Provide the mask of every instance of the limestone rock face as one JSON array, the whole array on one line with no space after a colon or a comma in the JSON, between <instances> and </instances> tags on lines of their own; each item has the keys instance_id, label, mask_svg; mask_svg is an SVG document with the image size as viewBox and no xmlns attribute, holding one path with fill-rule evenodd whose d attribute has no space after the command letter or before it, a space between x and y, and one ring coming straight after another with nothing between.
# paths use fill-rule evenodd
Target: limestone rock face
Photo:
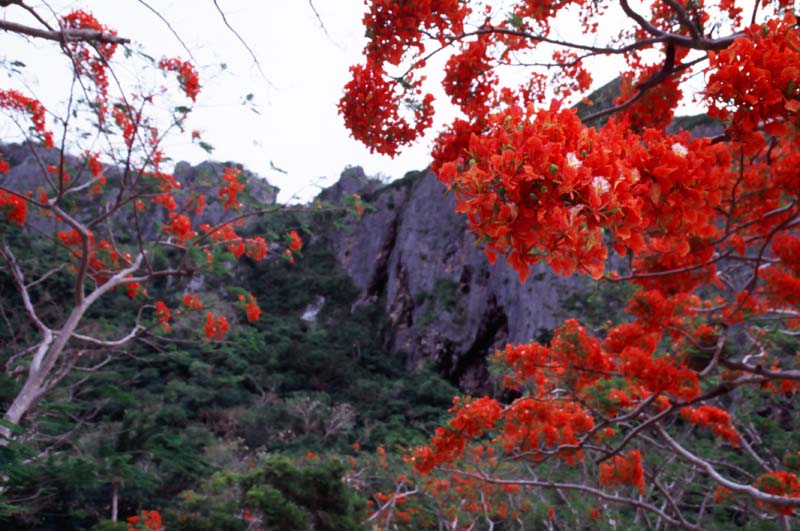
<instances>
[{"instance_id":1,"label":"limestone rock face","mask_svg":"<svg viewBox=\"0 0 800 531\"><path fill-rule=\"evenodd\" d=\"M582 284L579 279L558 277L543 266L533 271L525 283L521 285L518 275L501 260L492 266L467 227L466 217L456 213L454 199L431 172L413 172L401 181L379 188L357 171L351 170L333 189L334 195L343 190L360 193L375 209L333 236L339 262L361 292L361 302L383 302L389 316L389 325L384 335L387 348L394 353L404 353L410 368L429 361L465 390L484 391L490 384L486 368L487 356L508 342L527 342L558 325L564 317L559 314L559 296L566 292L575 292ZM353 176L358 175L362 188L356 186Z\"/></svg>"}]
</instances>

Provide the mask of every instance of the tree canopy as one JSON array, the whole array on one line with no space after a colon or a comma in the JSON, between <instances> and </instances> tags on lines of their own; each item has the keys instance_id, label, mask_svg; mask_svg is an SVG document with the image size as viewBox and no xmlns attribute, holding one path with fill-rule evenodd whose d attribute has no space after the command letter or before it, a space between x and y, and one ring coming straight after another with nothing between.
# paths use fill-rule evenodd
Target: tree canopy
<instances>
[{"instance_id":1,"label":"tree canopy","mask_svg":"<svg viewBox=\"0 0 800 531\"><path fill-rule=\"evenodd\" d=\"M551 528L577 528L590 519L611 522L620 511L633 511L635 523L648 528L705 529L723 522L770 522L786 530L800 503L800 480L797 475L797 341L799 321L800 185L800 32L792 3L784 0L758 2L661 0L644 2L525 1L493 2L371 0L366 5L364 63L353 66L339 109L353 136L379 152L395 155L434 124L434 96L428 92L434 77L460 114L436 137L431 166L453 195L491 261L501 256L525 279L532 265L543 262L559 273L587 275L599 282L633 284L627 319L592 328L572 319L565 322L547 344L510 345L496 354L505 393L494 397L466 397L454 402L452 417L413 458L430 491L450 500L441 511L454 530L472 524L488 527L532 507L532 491L540 491L550 505L541 515ZM721 125L719 136L699 138L671 127L676 109L685 98L703 105ZM601 59L614 65L620 88L614 103L595 109L586 98L593 83L593 65ZM430 70L438 54L448 54L442 72Z\"/></svg>"},{"instance_id":2,"label":"tree canopy","mask_svg":"<svg viewBox=\"0 0 800 531\"><path fill-rule=\"evenodd\" d=\"M573 1L372 0L366 1L364 62L353 67L338 108L353 137L380 153L395 155L435 126L435 81L459 115L437 132L431 166L492 262L501 257L524 279L541 262L562 275L582 275L628 298L625 315L612 320L571 318L531 343L508 345L492 356L496 391L490 396L459 396L442 422L437 409L450 388L426 371L403 375L399 359L387 359L376 331L386 317L378 301L357 300L344 277L330 275L336 259L312 240L303 215L333 224L325 208L300 212L262 204L248 194L249 174L235 164L209 164L182 180L171 169L164 139L171 134L207 147L186 121L202 92L201 71L184 58L148 56L82 8L59 16L18 0L7 0L0 8L25 11L31 25L0 19L0 30L60 49L73 75L64 81L65 107L58 113L21 89L0 88L0 106L25 143L0 147L0 405L0 520L59 527L105 529L373 529L683 528L792 528L800 505L800 417L797 413L800 282L800 32L792 1L762 0L745 4L731 0ZM697 136L674 121L676 110L689 100L703 107L716 136ZM613 65L618 91L611 103L589 98L600 65ZM311 287L330 300L319 322L308 324L295 314L313 301ZM128 84L116 67L132 65L155 76ZM230 284L236 262L247 263L244 289ZM312 260L303 276L289 273L304 251ZM200 293L189 281L216 278L215 290ZM357 194L346 198L359 216L366 208ZM267 301L279 315L263 315L257 300ZM19 74L12 58L1 63L13 75ZM234 321L254 327L232 332Z\"/></svg>"}]
</instances>

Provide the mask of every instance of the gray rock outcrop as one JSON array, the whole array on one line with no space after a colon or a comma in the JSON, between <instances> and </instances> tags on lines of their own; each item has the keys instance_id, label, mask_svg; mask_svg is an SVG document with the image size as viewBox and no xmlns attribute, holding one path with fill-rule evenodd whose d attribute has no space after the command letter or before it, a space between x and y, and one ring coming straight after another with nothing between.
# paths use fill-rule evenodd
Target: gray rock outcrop
<instances>
[{"instance_id":1,"label":"gray rock outcrop","mask_svg":"<svg viewBox=\"0 0 800 531\"><path fill-rule=\"evenodd\" d=\"M410 368L430 361L445 375L464 389L483 391L490 384L487 372L487 356L507 343L529 342L557 325L564 319L559 310L559 294L576 291L582 284L581 279L556 276L545 266L536 267L523 285L517 274L501 260L492 266L467 227L466 217L456 213L453 197L431 172L412 172L402 180L379 188L358 169L351 169L343 175L342 181L327 191L331 200L345 193L359 192L375 208L345 230L335 232L334 240L338 261L361 292L360 302L382 302L389 316L389 326L385 333L386 347L392 352L405 354Z\"/></svg>"}]
</instances>

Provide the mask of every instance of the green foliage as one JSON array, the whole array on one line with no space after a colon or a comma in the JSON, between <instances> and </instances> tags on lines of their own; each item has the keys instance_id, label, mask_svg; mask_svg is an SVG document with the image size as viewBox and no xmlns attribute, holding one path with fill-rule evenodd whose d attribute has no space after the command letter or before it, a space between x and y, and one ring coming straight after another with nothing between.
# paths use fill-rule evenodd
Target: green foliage
<instances>
[{"instance_id":1,"label":"green foliage","mask_svg":"<svg viewBox=\"0 0 800 531\"><path fill-rule=\"evenodd\" d=\"M279 529L283 531L355 531L361 529L359 517L365 506L364 500L343 484L344 466L339 460L304 459L300 464L282 456L271 456L247 473L220 472L204 482L196 492L186 492L183 497L182 507L169 516L171 530L202 531L208 530L241 531L247 528L248 523L256 522L267 529Z\"/></svg>"},{"instance_id":2,"label":"green foliage","mask_svg":"<svg viewBox=\"0 0 800 531\"><path fill-rule=\"evenodd\" d=\"M599 331L605 328L608 322L617 323L627 320L625 312L628 303L636 289L634 285L624 282L603 281L591 283L582 278L577 280L583 284L582 288L562 297L559 302L559 306L565 316L578 318L582 323Z\"/></svg>"},{"instance_id":3,"label":"green foliage","mask_svg":"<svg viewBox=\"0 0 800 531\"><path fill-rule=\"evenodd\" d=\"M122 522L107 520L99 522L90 529L90 531L128 531L129 527L126 523Z\"/></svg>"},{"instance_id":4,"label":"green foliage","mask_svg":"<svg viewBox=\"0 0 800 531\"><path fill-rule=\"evenodd\" d=\"M119 484L120 515L124 518L146 508L169 512L176 502L205 508L206 521L171 522L169 529L244 529L239 495L229 498L213 492L203 505L201 492L185 501L179 495L217 473L206 487L219 480L219 467L252 460L266 452L295 455L347 452L355 441L365 449L407 447L422 443L434 429L457 391L428 369L408 373L400 356L386 354L381 334L386 318L380 303L354 306L359 293L340 272L326 236L311 231L321 220L281 210L275 215L252 224L252 230L278 241L290 230L298 230L306 244L295 266L275 257L259 264L245 260L216 278L202 277L203 299L213 311L244 321L227 286L240 284L255 295L265 313L253 326L241 322L222 342L198 342L190 321L175 320L172 334L128 345L124 351L87 353L86 363L108 362L83 383L81 372L70 375L39 405L36 423L39 440L0 449L3 471L14 479L12 488L0 495L0 514L17 530L86 529L108 516L113 484ZM253 482L251 498L287 525L351 526L347 511L329 513L273 483ZM120 292L98 302L91 315L91 328L113 338L128 328L137 303ZM341 470L331 463L300 473L273 463L271 474L301 474L311 490L335 483L341 489ZM148 301L163 300L178 308L183 286L164 282L150 287ZM321 298L325 300L314 322L302 320L303 311ZM28 460L53 440L68 442L54 445L45 461ZM13 395L16 383L10 378L0 380L0 398ZM11 332L0 328L0 348L13 347ZM36 261L41 245L34 240L27 260ZM11 318L22 309L3 304L3 311ZM6 279L0 278L0 293L11 289ZM0 350L0 363L15 350ZM19 499L27 502L2 505L3 501ZM59 294L43 293L39 295L57 300Z\"/></svg>"},{"instance_id":5,"label":"green foliage","mask_svg":"<svg viewBox=\"0 0 800 531\"><path fill-rule=\"evenodd\" d=\"M290 531L316 530L323 531L355 531L360 529L358 516L363 507L363 502L341 484L345 469L340 461L311 462L300 468L284 457L275 457L268 460L257 470L242 480L246 501L263 513L265 524L269 527Z\"/></svg>"}]
</instances>

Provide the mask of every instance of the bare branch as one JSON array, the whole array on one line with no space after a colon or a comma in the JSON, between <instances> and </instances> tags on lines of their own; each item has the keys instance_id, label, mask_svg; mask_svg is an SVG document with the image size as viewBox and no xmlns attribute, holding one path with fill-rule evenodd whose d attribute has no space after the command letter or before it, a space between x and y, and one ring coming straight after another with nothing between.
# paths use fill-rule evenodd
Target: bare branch
<instances>
[{"instance_id":1,"label":"bare branch","mask_svg":"<svg viewBox=\"0 0 800 531\"><path fill-rule=\"evenodd\" d=\"M328 38L331 39L330 35L327 30L322 19L313 2L313 0L309 0L309 5L311 8L319 23L320 27Z\"/></svg>"},{"instance_id":2,"label":"bare branch","mask_svg":"<svg viewBox=\"0 0 800 531\"><path fill-rule=\"evenodd\" d=\"M52 331L41 321L35 309L28 290L25 284L24 277L14 254L5 242L0 242L0 255L6 263L10 271L21 297L26 311L29 317L36 327L41 333L46 335Z\"/></svg>"},{"instance_id":3,"label":"bare branch","mask_svg":"<svg viewBox=\"0 0 800 531\"><path fill-rule=\"evenodd\" d=\"M27 289L29 289L45 281L53 275L65 269L68 264L61 264L61 265L49 271L40 277L36 280L29 283L24 287Z\"/></svg>"},{"instance_id":4,"label":"bare branch","mask_svg":"<svg viewBox=\"0 0 800 531\"><path fill-rule=\"evenodd\" d=\"M671 525L692 531L702 531L700 528L689 523L685 525L680 521L668 515L661 509L642 500L609 494L597 488L586 485L574 483L563 483L533 479L502 479L455 469L442 469L443 471L481 480L491 484L528 486L544 488L570 490L588 493L597 498L616 503L625 504L654 513L665 520Z\"/></svg>"},{"instance_id":5,"label":"bare branch","mask_svg":"<svg viewBox=\"0 0 800 531\"><path fill-rule=\"evenodd\" d=\"M675 0L663 0L666 4L673 8L677 16L680 23L688 29L693 38L699 40L703 38L699 28L695 21L690 18L684 6Z\"/></svg>"},{"instance_id":6,"label":"bare branch","mask_svg":"<svg viewBox=\"0 0 800 531\"><path fill-rule=\"evenodd\" d=\"M724 477L708 462L695 455L672 438L660 424L656 424L655 428L671 447L675 451L687 460L697 466L704 471L716 482L731 491L746 494L759 501L779 506L800 507L800 498L774 495L760 490L750 485L741 484L730 480Z\"/></svg>"},{"instance_id":7,"label":"bare branch","mask_svg":"<svg viewBox=\"0 0 800 531\"><path fill-rule=\"evenodd\" d=\"M45 30L44 30L5 20L0 20L0 30L53 41L61 43L76 42L89 42L106 43L127 44L131 40L101 31L86 29Z\"/></svg>"},{"instance_id":8,"label":"bare branch","mask_svg":"<svg viewBox=\"0 0 800 531\"><path fill-rule=\"evenodd\" d=\"M79 340L96 346L105 347L118 347L127 343L133 339L141 332L146 329L146 328L138 324L125 336L116 340L103 340L89 336L83 335L84 334L73 333L73 337Z\"/></svg>"}]
</instances>

